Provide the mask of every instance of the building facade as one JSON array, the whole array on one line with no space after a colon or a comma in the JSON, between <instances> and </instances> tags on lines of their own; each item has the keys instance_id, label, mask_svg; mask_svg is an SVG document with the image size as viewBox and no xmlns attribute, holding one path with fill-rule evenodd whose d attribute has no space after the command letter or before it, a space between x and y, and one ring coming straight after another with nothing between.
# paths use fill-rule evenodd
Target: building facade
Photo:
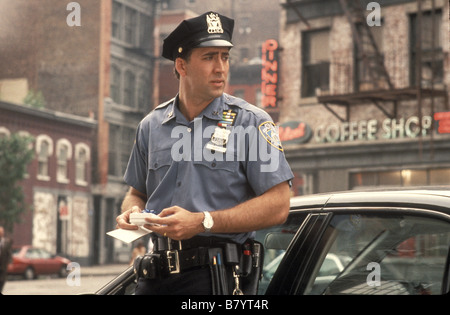
<instances>
[{"instance_id":1,"label":"building facade","mask_svg":"<svg viewBox=\"0 0 450 315\"><path fill-rule=\"evenodd\" d=\"M28 167L26 177L21 184L23 188L26 203L31 206L32 212L25 212L22 218L22 223L16 225L12 236L15 246L30 245L46 249L51 253L63 255L82 264L89 263L92 245L91 243L93 232L90 218L93 211L93 200L91 192L92 184L92 155L91 150L97 124L94 120L87 118L44 109L36 109L21 105L0 102L0 136L8 136L15 133L31 136L33 141L34 158Z\"/></svg>"},{"instance_id":2,"label":"building facade","mask_svg":"<svg viewBox=\"0 0 450 315\"><path fill-rule=\"evenodd\" d=\"M378 6L367 6L370 1L361 1L362 6L354 7L355 1L322 0L318 1L286 1L283 5L280 24L280 44L283 48L280 85L281 101L280 136L285 144L286 156L296 174L294 193L300 194L364 188L371 186L407 186L450 185L450 135L444 126L448 123L450 74L448 1L441 0L426 1L416 0L377 1Z\"/></svg>"}]
</instances>

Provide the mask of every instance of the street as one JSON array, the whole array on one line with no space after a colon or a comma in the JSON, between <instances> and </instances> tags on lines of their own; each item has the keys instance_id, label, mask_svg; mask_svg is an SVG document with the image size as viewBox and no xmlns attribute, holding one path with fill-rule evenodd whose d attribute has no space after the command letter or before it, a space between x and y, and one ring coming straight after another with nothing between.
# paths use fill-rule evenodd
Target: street
<instances>
[{"instance_id":1,"label":"street","mask_svg":"<svg viewBox=\"0 0 450 315\"><path fill-rule=\"evenodd\" d=\"M59 278L55 276L41 276L34 280L24 280L19 277L10 277L6 283L4 288L2 294L7 295L74 295L86 293L93 293L106 284L116 276L126 269L127 265L103 265L105 266L85 267L81 267L79 280L78 283L74 277L63 278Z\"/></svg>"}]
</instances>

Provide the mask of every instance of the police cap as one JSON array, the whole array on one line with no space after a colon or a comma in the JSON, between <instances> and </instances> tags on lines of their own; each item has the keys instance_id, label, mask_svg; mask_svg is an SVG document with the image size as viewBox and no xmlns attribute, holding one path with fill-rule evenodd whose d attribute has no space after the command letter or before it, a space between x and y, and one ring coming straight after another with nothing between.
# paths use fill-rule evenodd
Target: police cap
<instances>
[{"instance_id":1,"label":"police cap","mask_svg":"<svg viewBox=\"0 0 450 315\"><path fill-rule=\"evenodd\" d=\"M190 49L198 47L234 47L231 42L234 25L234 20L214 12L207 12L197 17L185 20L179 24L177 28L164 40L162 56L170 60L174 60L181 55Z\"/></svg>"}]
</instances>

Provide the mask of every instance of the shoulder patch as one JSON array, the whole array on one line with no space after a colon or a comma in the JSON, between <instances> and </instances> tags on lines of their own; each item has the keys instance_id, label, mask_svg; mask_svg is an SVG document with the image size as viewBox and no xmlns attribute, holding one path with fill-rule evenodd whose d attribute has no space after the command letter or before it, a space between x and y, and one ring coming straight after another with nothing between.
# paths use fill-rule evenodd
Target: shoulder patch
<instances>
[{"instance_id":1,"label":"shoulder patch","mask_svg":"<svg viewBox=\"0 0 450 315\"><path fill-rule=\"evenodd\" d=\"M277 149L281 151L283 151L283 150L279 136L278 131L278 129L274 123L270 121L266 121L259 125L259 130L262 135L269 144Z\"/></svg>"}]
</instances>

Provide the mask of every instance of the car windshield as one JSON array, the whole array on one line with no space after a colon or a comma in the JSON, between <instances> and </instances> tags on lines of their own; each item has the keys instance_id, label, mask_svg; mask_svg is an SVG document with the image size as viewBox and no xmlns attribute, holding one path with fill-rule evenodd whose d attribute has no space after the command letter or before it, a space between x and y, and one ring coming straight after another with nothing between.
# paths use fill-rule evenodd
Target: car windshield
<instances>
[{"instance_id":1,"label":"car windshield","mask_svg":"<svg viewBox=\"0 0 450 315\"><path fill-rule=\"evenodd\" d=\"M450 224L444 221L421 217L388 215L384 216L362 215L335 215L329 225L327 234L331 236L324 240L319 261L309 281L305 294L441 294L450 241Z\"/></svg>"}]
</instances>

